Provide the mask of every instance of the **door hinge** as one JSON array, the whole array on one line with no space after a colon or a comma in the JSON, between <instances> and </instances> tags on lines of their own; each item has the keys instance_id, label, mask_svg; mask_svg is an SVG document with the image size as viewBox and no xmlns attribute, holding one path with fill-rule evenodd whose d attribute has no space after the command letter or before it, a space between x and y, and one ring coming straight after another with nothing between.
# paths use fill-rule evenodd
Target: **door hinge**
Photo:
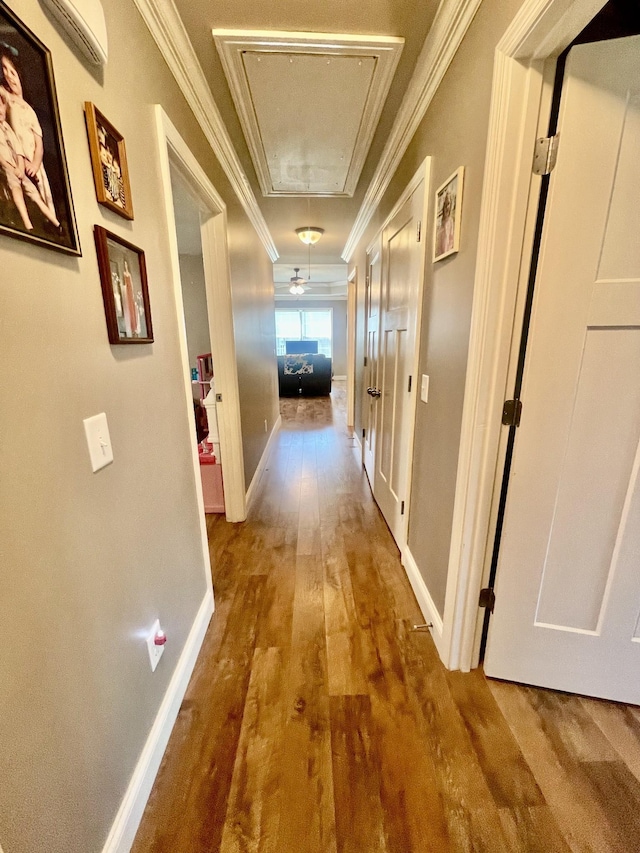
<instances>
[{"instance_id":1,"label":"door hinge","mask_svg":"<svg viewBox=\"0 0 640 853\"><path fill-rule=\"evenodd\" d=\"M405 509L405 501L401 501L401 515L404 515Z\"/></svg>"},{"instance_id":2,"label":"door hinge","mask_svg":"<svg viewBox=\"0 0 640 853\"><path fill-rule=\"evenodd\" d=\"M422 224L420 220L417 221L416 230L416 242L419 243L421 242L421 226Z\"/></svg>"},{"instance_id":3,"label":"door hinge","mask_svg":"<svg viewBox=\"0 0 640 853\"><path fill-rule=\"evenodd\" d=\"M536 175L546 175L550 174L556 164L558 148L559 133L549 137L541 137L536 140L533 164L533 173Z\"/></svg>"},{"instance_id":4,"label":"door hinge","mask_svg":"<svg viewBox=\"0 0 640 853\"><path fill-rule=\"evenodd\" d=\"M518 399L504 401L502 416L502 424L505 425L518 427L520 425L522 410L522 402Z\"/></svg>"},{"instance_id":5,"label":"door hinge","mask_svg":"<svg viewBox=\"0 0 640 853\"><path fill-rule=\"evenodd\" d=\"M412 378L411 374L408 378L408 389L407 387L408 392L411 392L412 386Z\"/></svg>"},{"instance_id":6,"label":"door hinge","mask_svg":"<svg viewBox=\"0 0 640 853\"><path fill-rule=\"evenodd\" d=\"M480 591L479 602L479 607L488 609L491 612L493 612L495 604L495 594L493 588L489 587L484 588Z\"/></svg>"},{"instance_id":7,"label":"door hinge","mask_svg":"<svg viewBox=\"0 0 640 853\"><path fill-rule=\"evenodd\" d=\"M366 356L364 358L364 365L366 368L368 361L368 360Z\"/></svg>"}]
</instances>

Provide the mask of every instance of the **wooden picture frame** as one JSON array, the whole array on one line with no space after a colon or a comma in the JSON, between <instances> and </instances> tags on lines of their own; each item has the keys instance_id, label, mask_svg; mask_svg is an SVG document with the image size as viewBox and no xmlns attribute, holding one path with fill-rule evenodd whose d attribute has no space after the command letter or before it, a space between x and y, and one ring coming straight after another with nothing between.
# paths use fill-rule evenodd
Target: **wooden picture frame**
<instances>
[{"instance_id":1,"label":"wooden picture frame","mask_svg":"<svg viewBox=\"0 0 640 853\"><path fill-rule=\"evenodd\" d=\"M98 225L94 225L94 232L98 262L109 340L110 344L142 344L154 342L144 251Z\"/></svg>"},{"instance_id":2,"label":"wooden picture frame","mask_svg":"<svg viewBox=\"0 0 640 853\"><path fill-rule=\"evenodd\" d=\"M124 138L97 108L90 102L85 102L85 115L96 196L99 203L128 220L134 220L131 190Z\"/></svg>"},{"instance_id":3,"label":"wooden picture frame","mask_svg":"<svg viewBox=\"0 0 640 853\"><path fill-rule=\"evenodd\" d=\"M436 190L435 203L433 254L433 262L439 261L459 251L461 224L461 216L464 174L464 167L460 167Z\"/></svg>"},{"instance_id":4,"label":"wooden picture frame","mask_svg":"<svg viewBox=\"0 0 640 853\"><path fill-rule=\"evenodd\" d=\"M81 255L63 140L50 51L16 16L4 3L0 1L0 147L0 233L72 255Z\"/></svg>"}]
</instances>

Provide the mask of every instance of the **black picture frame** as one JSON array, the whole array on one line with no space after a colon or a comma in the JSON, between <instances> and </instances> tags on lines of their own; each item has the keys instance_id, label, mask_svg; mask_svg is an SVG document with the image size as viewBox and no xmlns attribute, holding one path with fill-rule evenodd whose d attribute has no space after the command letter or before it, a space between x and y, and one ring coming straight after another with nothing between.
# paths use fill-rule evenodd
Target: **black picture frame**
<instances>
[{"instance_id":1,"label":"black picture frame","mask_svg":"<svg viewBox=\"0 0 640 853\"><path fill-rule=\"evenodd\" d=\"M0 0L0 233L72 255L81 255L62 134L51 54L47 47L24 25L8 7Z\"/></svg>"},{"instance_id":2,"label":"black picture frame","mask_svg":"<svg viewBox=\"0 0 640 853\"><path fill-rule=\"evenodd\" d=\"M154 342L144 251L101 226L95 224L94 233L109 342L113 344L146 344Z\"/></svg>"}]
</instances>

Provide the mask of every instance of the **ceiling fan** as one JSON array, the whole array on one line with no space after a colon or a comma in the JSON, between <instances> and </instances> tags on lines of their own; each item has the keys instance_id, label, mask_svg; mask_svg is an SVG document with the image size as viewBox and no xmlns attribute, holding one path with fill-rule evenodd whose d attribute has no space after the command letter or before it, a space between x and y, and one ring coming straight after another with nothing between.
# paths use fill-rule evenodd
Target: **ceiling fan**
<instances>
[{"instance_id":1,"label":"ceiling fan","mask_svg":"<svg viewBox=\"0 0 640 853\"><path fill-rule=\"evenodd\" d=\"M294 295L301 295L306 291L302 285L307 283L307 279L306 279L299 275L299 268L294 268L295 275L289 279L291 284L289 291Z\"/></svg>"}]
</instances>

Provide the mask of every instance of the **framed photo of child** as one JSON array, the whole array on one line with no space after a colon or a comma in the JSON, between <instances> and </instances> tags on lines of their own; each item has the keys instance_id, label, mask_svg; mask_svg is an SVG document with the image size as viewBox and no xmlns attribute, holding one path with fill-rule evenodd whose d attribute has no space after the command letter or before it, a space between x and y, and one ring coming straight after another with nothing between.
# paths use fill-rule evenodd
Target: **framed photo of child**
<instances>
[{"instance_id":1,"label":"framed photo of child","mask_svg":"<svg viewBox=\"0 0 640 853\"><path fill-rule=\"evenodd\" d=\"M436 191L436 196L433 262L439 261L459 251L461 222L461 212L464 172L464 167L459 167Z\"/></svg>"},{"instance_id":2,"label":"framed photo of child","mask_svg":"<svg viewBox=\"0 0 640 853\"><path fill-rule=\"evenodd\" d=\"M134 219L128 168L124 138L96 107L90 102L85 102L85 112L90 152L97 198L98 202L128 220Z\"/></svg>"},{"instance_id":3,"label":"framed photo of child","mask_svg":"<svg viewBox=\"0 0 640 853\"><path fill-rule=\"evenodd\" d=\"M64 148L50 52L4 3L0 1L0 233L74 255L81 255Z\"/></svg>"},{"instance_id":4,"label":"framed photo of child","mask_svg":"<svg viewBox=\"0 0 640 853\"><path fill-rule=\"evenodd\" d=\"M110 344L141 344L154 342L153 334L144 251L96 224L94 232L99 269L107 326L108 336Z\"/></svg>"}]
</instances>

